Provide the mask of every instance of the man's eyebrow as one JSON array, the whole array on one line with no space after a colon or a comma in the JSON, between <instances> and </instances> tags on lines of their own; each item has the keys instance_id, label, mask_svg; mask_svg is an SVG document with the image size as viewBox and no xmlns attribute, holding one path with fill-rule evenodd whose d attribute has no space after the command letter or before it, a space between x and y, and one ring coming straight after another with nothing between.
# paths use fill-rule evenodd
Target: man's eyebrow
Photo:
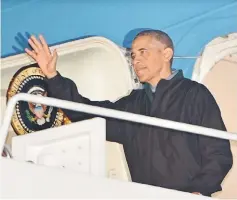
<instances>
[{"instance_id":1,"label":"man's eyebrow","mask_svg":"<svg viewBox=\"0 0 237 200\"><path fill-rule=\"evenodd\" d=\"M145 48L141 48L139 49L137 50L139 51L148 50ZM135 52L131 52L131 55L135 54L133 53Z\"/></svg>"},{"instance_id":2,"label":"man's eyebrow","mask_svg":"<svg viewBox=\"0 0 237 200\"><path fill-rule=\"evenodd\" d=\"M141 48L137 51L148 50L145 48Z\"/></svg>"}]
</instances>

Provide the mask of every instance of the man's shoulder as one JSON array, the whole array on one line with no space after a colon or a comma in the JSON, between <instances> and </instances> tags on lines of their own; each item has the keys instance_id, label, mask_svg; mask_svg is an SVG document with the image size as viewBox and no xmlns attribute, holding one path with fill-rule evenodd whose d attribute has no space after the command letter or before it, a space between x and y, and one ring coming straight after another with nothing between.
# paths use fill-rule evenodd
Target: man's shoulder
<instances>
[{"instance_id":1,"label":"man's shoulder","mask_svg":"<svg viewBox=\"0 0 237 200\"><path fill-rule=\"evenodd\" d=\"M190 100L190 102L195 103L213 103L215 102L216 104L216 101L213 95L209 89L203 84L189 79L184 79L183 82L184 86L185 84L187 88L188 86L188 95L187 95Z\"/></svg>"},{"instance_id":2,"label":"man's shoulder","mask_svg":"<svg viewBox=\"0 0 237 200\"><path fill-rule=\"evenodd\" d=\"M130 96L131 99L136 99L144 97L145 93L145 89L143 88L141 89L136 89L132 90L132 91L129 96Z\"/></svg>"},{"instance_id":3,"label":"man's shoulder","mask_svg":"<svg viewBox=\"0 0 237 200\"><path fill-rule=\"evenodd\" d=\"M182 84L184 85L190 90L194 92L200 93L201 94L205 94L210 93L209 89L203 84L187 78L185 78L182 80Z\"/></svg>"},{"instance_id":4,"label":"man's shoulder","mask_svg":"<svg viewBox=\"0 0 237 200\"><path fill-rule=\"evenodd\" d=\"M123 97L118 101L121 103L127 104L130 103L135 104L135 100L141 100L144 96L144 91L143 89L139 89L137 90L133 90L127 95Z\"/></svg>"},{"instance_id":5,"label":"man's shoulder","mask_svg":"<svg viewBox=\"0 0 237 200\"><path fill-rule=\"evenodd\" d=\"M185 85L187 85L191 88L199 85L203 85L199 83L190 79L186 78L182 78L180 82Z\"/></svg>"}]
</instances>

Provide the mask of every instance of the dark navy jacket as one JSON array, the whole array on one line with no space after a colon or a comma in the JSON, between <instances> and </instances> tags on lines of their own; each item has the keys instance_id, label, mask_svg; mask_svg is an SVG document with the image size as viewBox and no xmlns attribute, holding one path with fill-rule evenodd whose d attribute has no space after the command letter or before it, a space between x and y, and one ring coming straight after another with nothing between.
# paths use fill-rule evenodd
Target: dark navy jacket
<instances>
[{"instance_id":1,"label":"dark navy jacket","mask_svg":"<svg viewBox=\"0 0 237 200\"><path fill-rule=\"evenodd\" d=\"M188 133L164 128L154 127L146 125L114 119L107 119L107 140L117 142L123 144L125 153L132 179L135 182L179 190L189 192L198 192L208 196L217 191L221 190L220 184L232 166L232 156L229 141L215 138ZM129 96L125 97L114 103L108 101L102 102L92 102L80 95L75 84L72 80L62 77L59 73L56 77L46 80L49 92L49 96L61 99L120 110L138 114L192 124L222 130L226 130L221 115L220 110L214 98L205 86L196 82L190 80L183 77L182 72L179 72L175 77L170 80L163 79L158 83L154 95L146 89L133 91ZM72 121L77 121L93 117L92 115L64 110L65 112Z\"/></svg>"}]
</instances>

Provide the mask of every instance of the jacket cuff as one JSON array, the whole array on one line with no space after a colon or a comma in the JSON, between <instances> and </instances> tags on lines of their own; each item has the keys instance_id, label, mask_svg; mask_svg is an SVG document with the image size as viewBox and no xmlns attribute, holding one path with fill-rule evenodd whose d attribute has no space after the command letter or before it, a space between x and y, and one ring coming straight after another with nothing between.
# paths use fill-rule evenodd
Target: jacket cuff
<instances>
[{"instance_id":1,"label":"jacket cuff","mask_svg":"<svg viewBox=\"0 0 237 200\"><path fill-rule=\"evenodd\" d=\"M196 190L192 192L198 192L202 195L212 197L210 196L214 193L222 190L221 186L210 187L206 186L206 187L204 186L200 186L202 187L194 187L193 190Z\"/></svg>"},{"instance_id":2,"label":"jacket cuff","mask_svg":"<svg viewBox=\"0 0 237 200\"><path fill-rule=\"evenodd\" d=\"M52 94L57 91L57 90L61 88L61 84L63 84L63 82L64 78L61 76L59 72L57 72L57 75L52 78L45 78L45 81L47 85L48 91L48 92Z\"/></svg>"},{"instance_id":3,"label":"jacket cuff","mask_svg":"<svg viewBox=\"0 0 237 200\"><path fill-rule=\"evenodd\" d=\"M59 74L61 73L57 72L57 75L52 78L49 78L45 77L46 84L47 83L49 84L54 83L60 81L60 79L64 78Z\"/></svg>"}]
</instances>

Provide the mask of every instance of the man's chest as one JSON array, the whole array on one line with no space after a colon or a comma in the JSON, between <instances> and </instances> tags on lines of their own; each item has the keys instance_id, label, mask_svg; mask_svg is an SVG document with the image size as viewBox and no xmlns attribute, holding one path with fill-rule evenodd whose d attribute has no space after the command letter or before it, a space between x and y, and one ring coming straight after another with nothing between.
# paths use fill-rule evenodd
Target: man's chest
<instances>
[{"instance_id":1,"label":"man's chest","mask_svg":"<svg viewBox=\"0 0 237 200\"><path fill-rule=\"evenodd\" d=\"M143 103L140 104L139 109L139 114L163 119L171 120L180 122L184 122L188 123L190 118L190 113L192 109L189 105L189 104L184 97L174 96L176 97L168 96L162 96L160 97L154 97L152 101L148 98L144 98Z\"/></svg>"}]
</instances>

